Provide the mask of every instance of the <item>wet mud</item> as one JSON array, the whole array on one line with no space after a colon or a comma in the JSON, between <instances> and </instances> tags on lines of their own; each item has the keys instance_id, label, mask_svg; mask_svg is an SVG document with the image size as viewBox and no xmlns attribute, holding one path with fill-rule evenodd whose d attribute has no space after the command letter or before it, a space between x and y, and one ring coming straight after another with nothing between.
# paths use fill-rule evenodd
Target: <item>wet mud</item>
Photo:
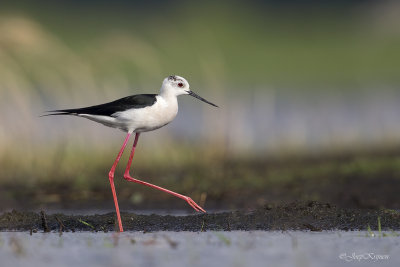
<instances>
[{"instance_id":1,"label":"wet mud","mask_svg":"<svg viewBox=\"0 0 400 267\"><path fill-rule=\"evenodd\" d=\"M252 211L237 211L183 216L139 215L132 213L121 213L125 231L141 231L145 232L160 231L187 231L200 232L204 231L259 230L282 230L307 230L312 231L335 230L365 230L369 229L376 230L400 230L400 211L384 209L345 209L329 204L312 201L310 202L299 202L278 206L265 206ZM116 220L114 212L100 215L78 215L48 214L44 211L38 213L13 211L0 214L0 231L28 231L32 233L39 232L101 231L105 232L116 231Z\"/></svg>"}]
</instances>

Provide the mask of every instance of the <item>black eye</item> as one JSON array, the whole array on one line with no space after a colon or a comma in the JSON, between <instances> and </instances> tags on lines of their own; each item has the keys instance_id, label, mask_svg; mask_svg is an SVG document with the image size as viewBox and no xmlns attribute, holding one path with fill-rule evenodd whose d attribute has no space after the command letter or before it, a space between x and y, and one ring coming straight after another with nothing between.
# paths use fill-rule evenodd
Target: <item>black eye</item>
<instances>
[{"instance_id":1,"label":"black eye","mask_svg":"<svg viewBox=\"0 0 400 267\"><path fill-rule=\"evenodd\" d=\"M184 86L183 83L178 83L178 86L181 88Z\"/></svg>"}]
</instances>

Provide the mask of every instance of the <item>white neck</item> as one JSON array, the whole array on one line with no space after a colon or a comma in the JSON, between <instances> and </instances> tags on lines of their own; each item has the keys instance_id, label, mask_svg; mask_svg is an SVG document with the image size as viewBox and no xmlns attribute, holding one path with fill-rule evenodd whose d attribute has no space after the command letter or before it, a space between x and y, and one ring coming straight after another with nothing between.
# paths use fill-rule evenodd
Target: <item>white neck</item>
<instances>
[{"instance_id":1,"label":"white neck","mask_svg":"<svg viewBox=\"0 0 400 267\"><path fill-rule=\"evenodd\" d=\"M176 94L175 94L169 90L161 90L159 97L161 97L165 102L168 106L178 105L177 101L177 97Z\"/></svg>"}]
</instances>

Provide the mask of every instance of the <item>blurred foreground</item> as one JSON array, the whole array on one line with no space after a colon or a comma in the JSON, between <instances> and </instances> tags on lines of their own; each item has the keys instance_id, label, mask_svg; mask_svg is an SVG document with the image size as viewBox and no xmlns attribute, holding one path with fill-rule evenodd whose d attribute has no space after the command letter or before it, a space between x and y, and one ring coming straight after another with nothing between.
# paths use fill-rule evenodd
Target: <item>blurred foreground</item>
<instances>
[{"instance_id":1,"label":"blurred foreground","mask_svg":"<svg viewBox=\"0 0 400 267\"><path fill-rule=\"evenodd\" d=\"M305 266L314 267L323 266L332 267L349 265L366 267L373 266L400 266L400 261L398 256L400 252L399 237L393 236L391 232L384 232L386 237L378 237L366 231L348 232L343 231L315 233L290 231L284 232L262 232L258 231L250 232L235 231L231 232L212 232L192 233L185 232L125 233L121 235L108 233L65 233L60 236L56 233L46 234L38 233L31 236L27 233L0 233L0 239L3 243L0 247L0 256L4 266L58 266L62 267L77 266L93 267L106 266L141 266L171 266L175 267L186 266L238 266L265 266L269 264L273 266Z\"/></svg>"}]
</instances>

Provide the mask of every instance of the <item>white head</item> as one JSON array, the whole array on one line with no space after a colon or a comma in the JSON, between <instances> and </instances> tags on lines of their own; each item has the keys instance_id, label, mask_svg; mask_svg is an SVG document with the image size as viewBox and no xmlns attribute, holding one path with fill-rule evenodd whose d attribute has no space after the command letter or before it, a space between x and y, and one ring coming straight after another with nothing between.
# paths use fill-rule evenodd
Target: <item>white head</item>
<instances>
[{"instance_id":1,"label":"white head","mask_svg":"<svg viewBox=\"0 0 400 267\"><path fill-rule=\"evenodd\" d=\"M169 95L171 94L175 96L184 95L190 95L204 102L214 106L218 108L218 106L210 102L199 96L192 91L190 89L189 82L188 84L187 80L182 77L175 75L171 75L164 79L160 92L161 95Z\"/></svg>"},{"instance_id":2,"label":"white head","mask_svg":"<svg viewBox=\"0 0 400 267\"><path fill-rule=\"evenodd\" d=\"M171 75L164 79L161 89L161 93L174 94L175 96L187 94L189 93L186 91L190 91L190 87L188 82L187 81L187 80L182 77L174 75Z\"/></svg>"}]
</instances>

